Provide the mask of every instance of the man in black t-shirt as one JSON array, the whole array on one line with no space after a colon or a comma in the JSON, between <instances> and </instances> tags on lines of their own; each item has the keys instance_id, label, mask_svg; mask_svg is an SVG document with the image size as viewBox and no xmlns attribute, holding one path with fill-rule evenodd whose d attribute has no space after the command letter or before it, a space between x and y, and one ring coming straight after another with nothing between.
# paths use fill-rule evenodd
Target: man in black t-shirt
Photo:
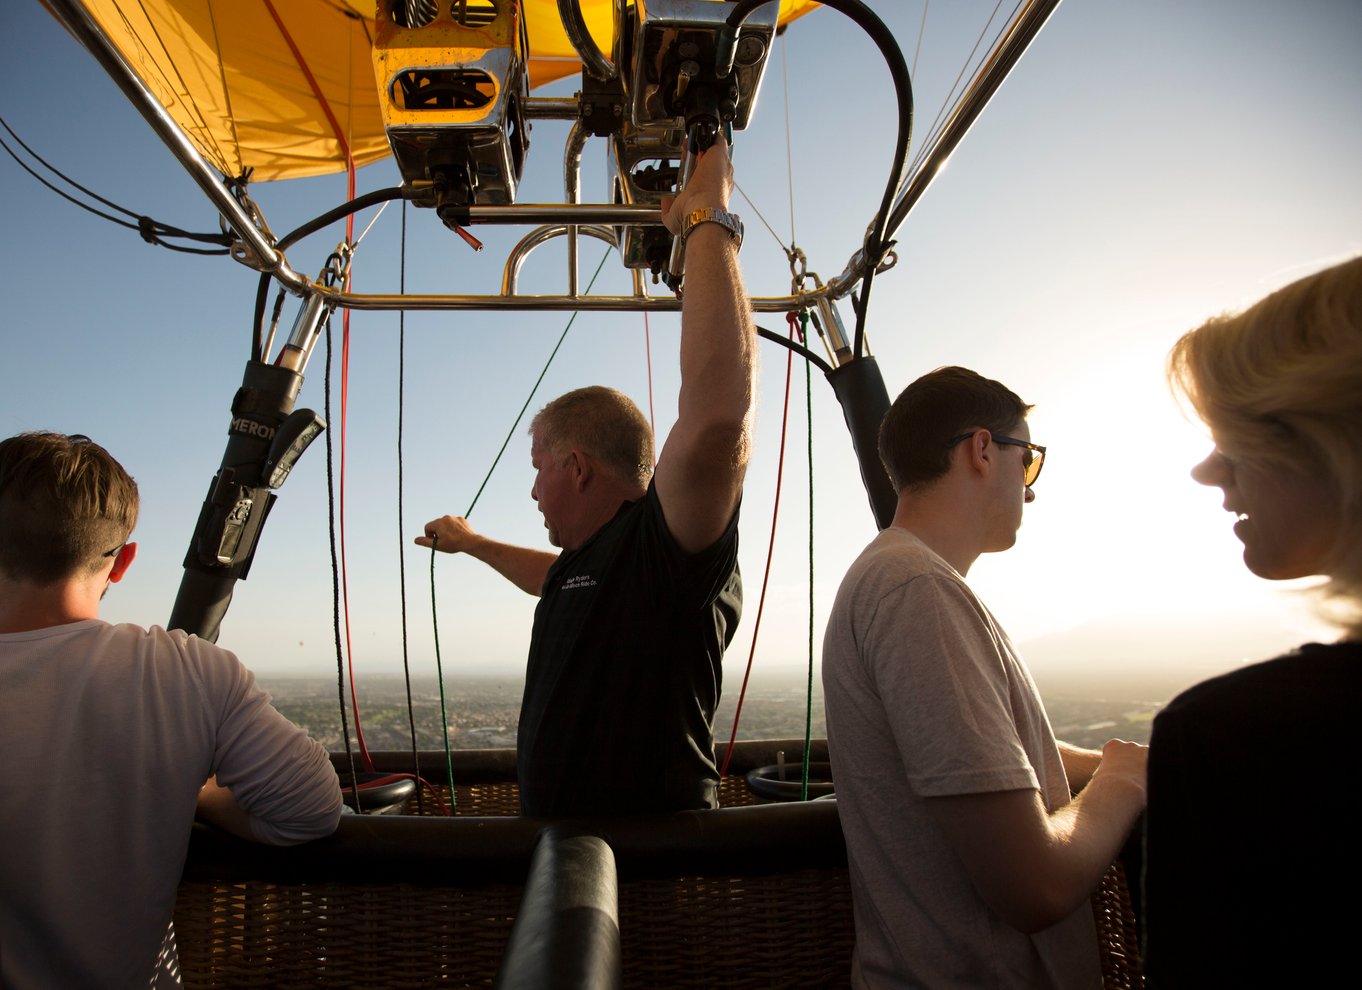
<instances>
[{"instance_id":1,"label":"man in black t-shirt","mask_svg":"<svg viewBox=\"0 0 1362 990\"><path fill-rule=\"evenodd\" d=\"M446 516L428 523L417 544L473 555L540 600L535 617L518 733L518 762L522 813L543 817L656 812L715 806L718 775L714 764L712 722L721 687L721 658L741 612L741 583L737 571L737 515L748 458L756 372L755 331L737 260L743 227L726 209L733 177L723 138L700 156L687 187L663 209L667 227L686 241L678 417L654 469L651 429L641 412L623 393L597 386L568 393L543 408L530 426L534 497L557 554L493 541L474 532L463 518Z\"/></svg>"}]
</instances>

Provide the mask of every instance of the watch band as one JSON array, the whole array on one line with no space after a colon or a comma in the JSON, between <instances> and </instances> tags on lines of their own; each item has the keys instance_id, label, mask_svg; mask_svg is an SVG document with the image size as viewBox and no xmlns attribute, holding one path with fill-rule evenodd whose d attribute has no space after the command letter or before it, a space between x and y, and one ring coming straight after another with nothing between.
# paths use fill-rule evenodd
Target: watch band
<instances>
[{"instance_id":1,"label":"watch band","mask_svg":"<svg viewBox=\"0 0 1362 990\"><path fill-rule=\"evenodd\" d=\"M744 227L739 215L717 207L706 207L693 210L686 215L682 223L681 236L683 241L687 240L696 227L705 223L715 223L727 230L736 247L740 247L744 236Z\"/></svg>"}]
</instances>

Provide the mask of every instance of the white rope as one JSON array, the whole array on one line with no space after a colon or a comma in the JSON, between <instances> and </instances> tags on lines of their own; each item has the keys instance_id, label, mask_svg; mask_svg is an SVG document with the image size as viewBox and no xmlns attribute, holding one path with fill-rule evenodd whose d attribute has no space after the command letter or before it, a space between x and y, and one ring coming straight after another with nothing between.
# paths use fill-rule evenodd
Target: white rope
<instances>
[{"instance_id":1,"label":"white rope","mask_svg":"<svg viewBox=\"0 0 1362 990\"><path fill-rule=\"evenodd\" d=\"M930 4L930 0L926 0L923 5L923 9L913 60L910 69L910 77L915 84L917 75L916 71L919 59L923 38L925 34L925 25Z\"/></svg>"},{"instance_id":2,"label":"white rope","mask_svg":"<svg viewBox=\"0 0 1362 990\"><path fill-rule=\"evenodd\" d=\"M918 150L905 174L912 175L918 170L927 151L933 147L950 109L955 106L958 98L957 93L979 50L989 29L1003 4L1003 0L998 0L989 18L984 25L969 54L965 59L950 90L940 106L924 140L918 144ZM1012 16L1009 20L1013 19L1025 0L1019 0L1014 6ZM1002 29L992 36L995 42ZM993 49L990 43L988 50Z\"/></svg>"},{"instance_id":3,"label":"white rope","mask_svg":"<svg viewBox=\"0 0 1362 990\"><path fill-rule=\"evenodd\" d=\"M780 47L782 68L782 86L784 105L784 117L787 152L787 190L789 199L790 233L790 247L792 251L797 242L795 232L795 212L793 186L793 159L790 114L789 83L787 55L788 41L783 41Z\"/></svg>"}]
</instances>

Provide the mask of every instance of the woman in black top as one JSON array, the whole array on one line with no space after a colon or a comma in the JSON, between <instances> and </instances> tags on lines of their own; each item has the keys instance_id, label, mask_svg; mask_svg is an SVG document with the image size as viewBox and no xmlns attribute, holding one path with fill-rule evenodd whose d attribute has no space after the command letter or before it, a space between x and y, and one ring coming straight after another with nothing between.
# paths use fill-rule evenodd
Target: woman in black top
<instances>
[{"instance_id":1,"label":"woman in black top","mask_svg":"<svg viewBox=\"0 0 1362 990\"><path fill-rule=\"evenodd\" d=\"M1151 987L1327 986L1336 982L1356 929L1356 911L1345 899L1361 880L1359 775L1351 746L1362 697L1362 257L1288 285L1239 315L1216 318L1181 338L1169 356L1169 378L1212 432L1216 449L1191 472L1195 481L1221 488L1249 570L1272 581L1323 574L1322 593L1344 637L1337 643L1316 645L1203 682L1175 699L1155 720L1150 752L1146 847L1146 966Z\"/></svg>"}]
</instances>

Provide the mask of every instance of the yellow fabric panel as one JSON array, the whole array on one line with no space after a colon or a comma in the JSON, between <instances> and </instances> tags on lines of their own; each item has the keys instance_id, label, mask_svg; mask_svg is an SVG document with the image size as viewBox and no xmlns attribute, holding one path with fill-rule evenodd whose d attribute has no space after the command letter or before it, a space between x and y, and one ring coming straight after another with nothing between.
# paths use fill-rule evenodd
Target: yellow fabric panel
<instances>
[{"instance_id":1,"label":"yellow fabric panel","mask_svg":"<svg viewBox=\"0 0 1362 990\"><path fill-rule=\"evenodd\" d=\"M213 165L231 177L250 166L255 180L298 177L335 172L346 168L343 147L264 0L86 0L86 5L134 69ZM369 58L371 23L352 17L344 5L318 0L274 0L274 8L320 88L359 166L388 156Z\"/></svg>"},{"instance_id":2,"label":"yellow fabric panel","mask_svg":"<svg viewBox=\"0 0 1362 990\"><path fill-rule=\"evenodd\" d=\"M275 18L282 22L341 129L358 167L389 155L370 57L375 4L370 0L85 0L85 5L130 64L211 163L226 175L235 176L250 167L253 181L300 177L342 171L347 167L343 146ZM524 0L531 51L530 80L534 87L581 71L558 17L557 0ZM582 0L583 16L596 43L608 53L613 41L613 0ZM782 0L781 21L786 24L818 5L810 0Z\"/></svg>"}]
</instances>

